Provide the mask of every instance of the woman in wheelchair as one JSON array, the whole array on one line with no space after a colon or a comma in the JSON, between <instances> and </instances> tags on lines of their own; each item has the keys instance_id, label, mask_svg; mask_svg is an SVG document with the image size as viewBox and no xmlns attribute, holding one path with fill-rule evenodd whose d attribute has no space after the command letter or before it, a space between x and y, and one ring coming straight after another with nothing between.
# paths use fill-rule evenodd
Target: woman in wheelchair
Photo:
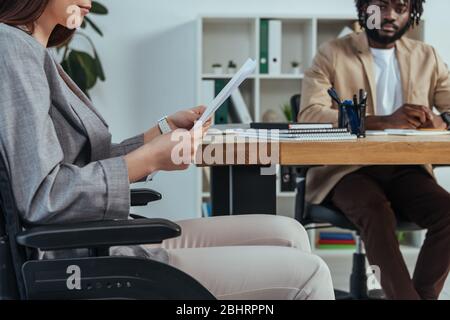
<instances>
[{"instance_id":1,"label":"woman in wheelchair","mask_svg":"<svg viewBox=\"0 0 450 320\"><path fill-rule=\"evenodd\" d=\"M188 164L176 165L171 158L172 151L178 142L172 141L168 128L191 130L204 111L203 106L179 112L167 118L144 133L118 144L112 144L107 124L89 100L62 69L50 48L60 45L70 38L91 7L91 0L0 0L0 150L11 180L11 188L22 220L31 225L65 224L92 221L129 219L130 205L130 184L141 180L154 172L184 170ZM177 222L183 230L182 236L156 245L113 248L109 254L123 256L141 256L170 264L195 278L219 299L334 299L330 273L324 262L310 252L310 245L304 228L295 220L278 216L250 215L207 218Z\"/></svg>"}]
</instances>

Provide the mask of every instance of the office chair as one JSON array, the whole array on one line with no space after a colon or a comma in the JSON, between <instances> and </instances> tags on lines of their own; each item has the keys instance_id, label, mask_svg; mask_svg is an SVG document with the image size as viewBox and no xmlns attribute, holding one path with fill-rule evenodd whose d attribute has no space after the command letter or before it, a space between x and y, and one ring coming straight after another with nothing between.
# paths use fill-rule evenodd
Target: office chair
<instances>
[{"instance_id":1,"label":"office chair","mask_svg":"<svg viewBox=\"0 0 450 320\"><path fill-rule=\"evenodd\" d=\"M356 233L356 251L353 256L353 262L349 293L337 290L335 290L337 300L381 299L384 296L382 291L375 290L369 293L367 288L366 261L366 257L363 245L358 228L339 210L326 202L319 205L310 204L305 201L307 173L313 166L301 166L297 167L296 188L295 219L305 226L320 224L325 224L331 227L336 227L353 231ZM405 220L397 216L397 231L417 231L422 229L415 224ZM294 95L291 99L291 106L293 114L296 118L300 111L301 95Z\"/></svg>"},{"instance_id":2,"label":"office chair","mask_svg":"<svg viewBox=\"0 0 450 320\"><path fill-rule=\"evenodd\" d=\"M171 221L160 219L148 219L134 215L135 220L115 221L101 221L62 225L34 226L26 226L20 219L12 192L9 177L2 158L0 155L0 300L7 299L143 299L206 300L214 299L213 295L197 281L183 272L164 263L136 257L119 257L109 256L109 248L113 246L123 246L160 243L164 240L176 237L181 234L181 228ZM67 250L72 249L88 249L88 257L48 260L37 260L38 250L44 251ZM153 201L160 200L162 195L154 191L145 189L131 191L131 206L143 206ZM79 282L73 282L72 276L79 276Z\"/></svg>"}]
</instances>

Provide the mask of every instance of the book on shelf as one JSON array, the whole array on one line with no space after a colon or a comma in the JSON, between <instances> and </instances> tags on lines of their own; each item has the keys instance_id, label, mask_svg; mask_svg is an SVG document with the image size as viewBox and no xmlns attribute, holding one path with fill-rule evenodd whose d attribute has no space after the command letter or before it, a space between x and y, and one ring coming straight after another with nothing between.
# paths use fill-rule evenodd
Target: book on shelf
<instances>
[{"instance_id":1,"label":"book on shelf","mask_svg":"<svg viewBox=\"0 0 450 320\"><path fill-rule=\"evenodd\" d=\"M356 246L356 241L352 232L325 232L323 231L319 233L318 242L317 240L316 247L319 249L354 249Z\"/></svg>"},{"instance_id":2,"label":"book on shelf","mask_svg":"<svg viewBox=\"0 0 450 320\"><path fill-rule=\"evenodd\" d=\"M260 74L268 74L269 72L269 20L267 19L262 19L260 23Z\"/></svg>"},{"instance_id":3,"label":"book on shelf","mask_svg":"<svg viewBox=\"0 0 450 320\"><path fill-rule=\"evenodd\" d=\"M232 104L232 112L237 123L249 124L253 121L248 108L242 95L239 89L237 89L237 90L233 92L231 96Z\"/></svg>"},{"instance_id":4,"label":"book on shelf","mask_svg":"<svg viewBox=\"0 0 450 320\"><path fill-rule=\"evenodd\" d=\"M210 168L208 167L203 167L202 170L202 191L203 193L207 193L209 192L210 184Z\"/></svg>"},{"instance_id":5,"label":"book on shelf","mask_svg":"<svg viewBox=\"0 0 450 320\"><path fill-rule=\"evenodd\" d=\"M318 241L318 244L323 245L355 245L356 243L356 241L354 240L322 240L322 239Z\"/></svg>"},{"instance_id":6,"label":"book on shelf","mask_svg":"<svg viewBox=\"0 0 450 320\"><path fill-rule=\"evenodd\" d=\"M270 20L269 23L269 56L269 74L274 75L281 75L282 51L282 22L279 20Z\"/></svg>"},{"instance_id":7,"label":"book on shelf","mask_svg":"<svg viewBox=\"0 0 450 320\"><path fill-rule=\"evenodd\" d=\"M215 113L214 118L214 123L217 124L225 124L229 122L228 119L229 111L231 102L229 97L220 107L219 107ZM215 81L215 97L219 95L222 90L224 89L228 82L228 80L222 79L218 79L216 80Z\"/></svg>"},{"instance_id":8,"label":"book on shelf","mask_svg":"<svg viewBox=\"0 0 450 320\"><path fill-rule=\"evenodd\" d=\"M354 236L352 232L327 232L323 231L319 233L319 239L322 240L343 240L341 241L349 240L347 241L355 240Z\"/></svg>"},{"instance_id":9,"label":"book on shelf","mask_svg":"<svg viewBox=\"0 0 450 320\"><path fill-rule=\"evenodd\" d=\"M204 218L213 216L212 215L211 204L212 203L207 202L203 202L202 205L202 215Z\"/></svg>"},{"instance_id":10,"label":"book on shelf","mask_svg":"<svg viewBox=\"0 0 450 320\"><path fill-rule=\"evenodd\" d=\"M336 244L338 245L328 244L318 244L316 247L316 248L321 249L340 250L350 250L355 249L356 246L354 245L344 245Z\"/></svg>"},{"instance_id":11,"label":"book on shelf","mask_svg":"<svg viewBox=\"0 0 450 320\"><path fill-rule=\"evenodd\" d=\"M210 173L211 171L209 167L203 167L202 169L204 177L205 177L207 183L209 184L210 182Z\"/></svg>"}]
</instances>

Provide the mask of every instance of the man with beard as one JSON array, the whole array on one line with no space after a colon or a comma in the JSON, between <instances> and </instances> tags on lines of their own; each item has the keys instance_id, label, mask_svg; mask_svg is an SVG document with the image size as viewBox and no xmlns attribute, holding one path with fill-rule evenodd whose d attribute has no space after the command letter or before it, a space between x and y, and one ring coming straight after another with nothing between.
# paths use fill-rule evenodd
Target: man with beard
<instances>
[{"instance_id":1,"label":"man with beard","mask_svg":"<svg viewBox=\"0 0 450 320\"><path fill-rule=\"evenodd\" d=\"M425 0L356 0L360 23L364 31L324 44L319 50L312 67L307 72L303 83L301 111L297 120L304 122L338 122L338 108L327 94L327 89L334 86L343 99L351 99L360 88L368 90L368 116L366 122L368 130L399 129L438 129L445 130L449 128L450 96L450 79L447 67L432 46L409 39L405 35L410 28L419 26ZM358 228L365 243L369 263L381 267L381 285L389 299L437 299L449 272L450 260L450 195L434 179L431 166L422 166L329 166L311 169L307 183L307 201L317 204L328 202L341 210ZM396 235L396 213L428 230L427 236L418 259L412 280L401 253ZM375 30L371 24L375 20L370 14L374 8L379 7L381 25ZM439 114L432 111L433 106L438 110Z\"/></svg>"}]
</instances>

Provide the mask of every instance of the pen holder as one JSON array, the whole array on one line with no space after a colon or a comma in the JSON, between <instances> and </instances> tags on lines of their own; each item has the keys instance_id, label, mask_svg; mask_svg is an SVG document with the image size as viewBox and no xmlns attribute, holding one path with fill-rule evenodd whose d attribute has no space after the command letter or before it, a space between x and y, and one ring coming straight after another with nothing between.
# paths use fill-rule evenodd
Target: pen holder
<instances>
[{"instance_id":1,"label":"pen holder","mask_svg":"<svg viewBox=\"0 0 450 320\"><path fill-rule=\"evenodd\" d=\"M364 89L359 89L359 101L357 95L354 95L353 100L346 100L342 103L337 92L335 88L331 87L333 88L328 89L327 92L331 98L338 106L338 127L348 129L352 134L356 135L361 138L366 136L366 130L365 126L366 118L366 106L368 94Z\"/></svg>"},{"instance_id":2,"label":"pen holder","mask_svg":"<svg viewBox=\"0 0 450 320\"><path fill-rule=\"evenodd\" d=\"M338 116L339 128L348 128L351 133L358 136L360 138L366 137L365 130L366 132L365 126L366 108L364 104L355 104L349 100L345 100L339 107L339 112Z\"/></svg>"}]
</instances>

